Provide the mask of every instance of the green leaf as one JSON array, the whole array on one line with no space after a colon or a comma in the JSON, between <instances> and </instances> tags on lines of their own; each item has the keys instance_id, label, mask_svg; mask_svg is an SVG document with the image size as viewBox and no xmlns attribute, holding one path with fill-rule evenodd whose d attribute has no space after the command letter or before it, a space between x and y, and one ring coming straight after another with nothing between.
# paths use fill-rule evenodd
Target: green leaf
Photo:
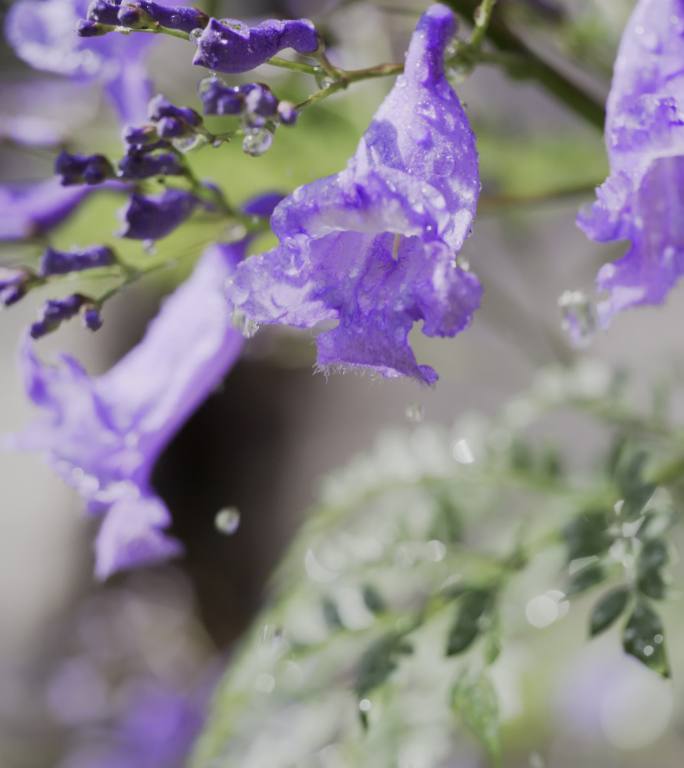
<instances>
[{"instance_id":1,"label":"green leaf","mask_svg":"<svg viewBox=\"0 0 684 768\"><path fill-rule=\"evenodd\" d=\"M650 669L666 678L670 678L670 669L665 647L664 628L659 616L649 603L641 599L636 605L623 631L623 647L626 653L634 657Z\"/></svg>"},{"instance_id":2,"label":"green leaf","mask_svg":"<svg viewBox=\"0 0 684 768\"><path fill-rule=\"evenodd\" d=\"M637 581L637 587L640 592L647 597L657 600L661 600L665 597L667 585L662 575L659 571L649 571L639 575Z\"/></svg>"},{"instance_id":3,"label":"green leaf","mask_svg":"<svg viewBox=\"0 0 684 768\"><path fill-rule=\"evenodd\" d=\"M619 587L608 592L598 601L593 610L590 619L590 636L594 637L610 627L624 611L629 601L630 593L626 587Z\"/></svg>"},{"instance_id":4,"label":"green leaf","mask_svg":"<svg viewBox=\"0 0 684 768\"><path fill-rule=\"evenodd\" d=\"M498 696L489 676L486 672L473 675L466 672L458 680L453 687L451 693L451 702L453 710L460 718L464 724L481 743L495 763L499 764L501 752L501 746L499 720L499 707Z\"/></svg>"},{"instance_id":5,"label":"green leaf","mask_svg":"<svg viewBox=\"0 0 684 768\"><path fill-rule=\"evenodd\" d=\"M638 559L637 568L637 586L640 592L653 599L663 599L666 592L666 584L661 569L667 564L669 557L667 546L662 539L652 539L645 542Z\"/></svg>"},{"instance_id":6,"label":"green leaf","mask_svg":"<svg viewBox=\"0 0 684 768\"><path fill-rule=\"evenodd\" d=\"M461 512L445 491L437 496L435 505L436 507L431 528L431 538L448 543L452 543L461 541L463 536L463 524Z\"/></svg>"},{"instance_id":7,"label":"green leaf","mask_svg":"<svg viewBox=\"0 0 684 768\"><path fill-rule=\"evenodd\" d=\"M591 563L578 571L572 575L568 583L567 590L567 594L571 596L580 594L599 584L604 581L606 574L604 568L598 563Z\"/></svg>"},{"instance_id":8,"label":"green leaf","mask_svg":"<svg viewBox=\"0 0 684 768\"><path fill-rule=\"evenodd\" d=\"M382 614L386 609L386 603L380 592L371 584L367 584L362 587L362 596L365 605L372 614Z\"/></svg>"},{"instance_id":9,"label":"green leaf","mask_svg":"<svg viewBox=\"0 0 684 768\"><path fill-rule=\"evenodd\" d=\"M447 642L446 656L452 656L462 653L470 647L483 629L487 629L485 620L494 603L495 595L494 590L480 589L467 591L460 600L456 618L449 631Z\"/></svg>"},{"instance_id":10,"label":"green leaf","mask_svg":"<svg viewBox=\"0 0 684 768\"><path fill-rule=\"evenodd\" d=\"M616 469L616 481L624 502L620 513L628 520L638 517L647 502L653 494L657 486L655 484L644 481L643 476L644 468L649 456L645 451L636 449L624 451Z\"/></svg>"},{"instance_id":11,"label":"green leaf","mask_svg":"<svg viewBox=\"0 0 684 768\"><path fill-rule=\"evenodd\" d=\"M336 604L331 598L325 597L322 602L321 608L325 622L329 629L335 630L344 628L344 626Z\"/></svg>"},{"instance_id":12,"label":"green leaf","mask_svg":"<svg viewBox=\"0 0 684 768\"><path fill-rule=\"evenodd\" d=\"M393 632L381 637L372 644L361 657L358 670L355 691L359 699L365 698L376 688L385 683L398 666L402 655L410 655L413 651L413 647L406 639L404 633Z\"/></svg>"},{"instance_id":13,"label":"green leaf","mask_svg":"<svg viewBox=\"0 0 684 768\"><path fill-rule=\"evenodd\" d=\"M605 510L587 510L578 516L563 528L562 535L567 548L567 557L569 561L581 558L599 555L607 551L611 545L613 539L608 530L611 522L609 512Z\"/></svg>"},{"instance_id":14,"label":"green leaf","mask_svg":"<svg viewBox=\"0 0 684 768\"><path fill-rule=\"evenodd\" d=\"M658 570L667 564L669 557L667 546L662 539L653 539L645 542L639 556L638 567L640 571L645 571Z\"/></svg>"}]
</instances>

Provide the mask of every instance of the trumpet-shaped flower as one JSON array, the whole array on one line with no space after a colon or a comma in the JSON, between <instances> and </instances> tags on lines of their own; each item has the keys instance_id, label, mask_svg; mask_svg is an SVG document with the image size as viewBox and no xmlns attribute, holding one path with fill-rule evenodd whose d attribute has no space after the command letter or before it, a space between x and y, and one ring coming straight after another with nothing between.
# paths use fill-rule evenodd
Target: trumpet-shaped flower
<instances>
[{"instance_id":1,"label":"trumpet-shaped flower","mask_svg":"<svg viewBox=\"0 0 684 768\"><path fill-rule=\"evenodd\" d=\"M453 14L445 5L435 4L421 17L409 48L404 72L378 111L344 171L297 189L275 209L271 226L281 242L275 249L247 260L238 267L229 294L236 307L256 323L274 323L309 328L325 323L335 325L318 335L318 365L323 368L337 365L367 368L386 376L407 375L431 384L438 377L431 367L418 365L407 338L415 322L423 321L422 332L429 336L453 336L468 326L482 296L478 278L457 263L457 255L472 227L480 186L475 138L459 100L444 73L444 51L456 28Z\"/></svg>"},{"instance_id":2,"label":"trumpet-shaped flower","mask_svg":"<svg viewBox=\"0 0 684 768\"><path fill-rule=\"evenodd\" d=\"M607 107L606 138L611 174L598 190L596 203L580 213L578 224L589 237L599 242L626 240L629 244L626 254L616 262L604 265L597 276L597 286L608 295L599 305L599 317L604 326L617 311L633 306L662 303L672 287L684 271L684 4L678 0L639 0L624 33L615 65L613 81Z\"/></svg>"},{"instance_id":3,"label":"trumpet-shaped flower","mask_svg":"<svg viewBox=\"0 0 684 768\"><path fill-rule=\"evenodd\" d=\"M234 326L224 293L224 283L244 254L245 243L213 247L204 254L191 277L166 301L141 342L107 373L92 379L75 359L64 355L56 366L44 364L37 356L31 342L26 342L21 353L27 392L34 403L43 410L42 418L15 439L17 447L43 452L63 478L80 492L92 513L104 516L96 542L96 573L100 579L120 570L171 557L180 551L180 544L166 533L171 521L168 509L150 486L150 476L157 458L186 419L216 386L239 356L243 340Z\"/></svg>"}]
</instances>

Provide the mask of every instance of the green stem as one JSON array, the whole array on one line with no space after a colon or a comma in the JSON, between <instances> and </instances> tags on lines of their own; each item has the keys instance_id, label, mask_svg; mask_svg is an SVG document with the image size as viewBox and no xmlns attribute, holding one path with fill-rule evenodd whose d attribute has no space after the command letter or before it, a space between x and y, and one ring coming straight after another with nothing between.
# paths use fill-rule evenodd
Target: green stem
<instances>
[{"instance_id":1,"label":"green stem","mask_svg":"<svg viewBox=\"0 0 684 768\"><path fill-rule=\"evenodd\" d=\"M525 68L519 73L528 78L535 80L560 101L579 116L600 130L604 128L605 114L603 104L593 96L589 94L562 72L531 49L507 24L500 13L492 13L483 36L501 53L514 54L524 62ZM447 4L473 24L477 10L480 5L479 0L446 0Z\"/></svg>"},{"instance_id":2,"label":"green stem","mask_svg":"<svg viewBox=\"0 0 684 768\"><path fill-rule=\"evenodd\" d=\"M486 36L487 32L497 0L482 0L481 4L475 9L473 16L474 26L469 43L472 49L477 50L481 47Z\"/></svg>"}]
</instances>

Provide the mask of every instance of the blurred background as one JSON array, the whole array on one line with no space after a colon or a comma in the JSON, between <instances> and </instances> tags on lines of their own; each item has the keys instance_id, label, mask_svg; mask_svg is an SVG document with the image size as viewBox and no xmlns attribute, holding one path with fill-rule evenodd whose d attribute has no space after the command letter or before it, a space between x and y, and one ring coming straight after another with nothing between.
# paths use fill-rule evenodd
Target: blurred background
<instances>
[{"instance_id":1,"label":"blurred background","mask_svg":"<svg viewBox=\"0 0 684 768\"><path fill-rule=\"evenodd\" d=\"M175 533L186 545L187 557L177 563L96 584L92 576L92 534L78 498L35 456L2 453L0 476L3 498L0 519L0 764L3 768L94 767L126 714L129 744L135 745L135 726L162 701L169 711L155 723L160 740L147 760L112 765L176 766L180 745L161 758L161 746L182 722L198 723L210 685L265 596L268 577L315 496L321 476L368 448L387 426L414 429L417 420L447 424L471 410L493 415L507 400L529 384L537 367L576 355L561 337L557 298L567 288L589 288L599 265L620 252L591 245L574 225L576 211L607 172L602 137L530 82L510 80L493 68L482 67L457 86L478 136L484 188L482 212L463 253L486 287L484 303L469 331L450 341L415 337L417 357L437 369L441 378L435 389L350 375L313 375L314 345L312 337L265 330L249 341L242 361L178 435L157 466L154 483L172 511ZM511 705L504 712L518 736L510 765L666 767L680 766L684 735L681 682L665 684L620 655L615 638L587 644L581 639L586 615L581 609L519 642L518 662L501 675ZM265 189L288 190L343 167L390 82L363 83L304 113L295 129L281 129L267 155L250 159L232 144L191 156L197 175L218 182L233 203ZM25 149L11 140L13 118L34 116L80 149L118 153L119 129L97 86L32 71L5 44L1 52L0 167L4 183L44 178L51 175L55 149ZM556 61L591 92L604 98L619 34L633 3L629 0L502 0L512 25L531 46ZM213 14L245 19L310 15L327 33L331 59L342 66L357 67L401 59L414 19L429 3L392 0L373 2L241 2L212 2ZM680 357L684 295L675 289L664 308L629 312L594 340L588 354L632 371L644 391ZM104 328L94 336L72 324L40 343L42 355L71 350L94 372L104 371L140 338L160 299L184 273L182 269L149 278L107 304ZM2 316L0 426L3 433L19 429L32 418L15 365L18 338L38 310L32 295ZM197 106L196 87L203 74L192 69L181 40L157 40L149 62L156 89L176 103ZM90 201L56 233L55 244L66 247L107 240L116 229L119 200L113 196ZM172 255L198 254L214 235L200 219L159 246ZM313 87L306 77L265 68L256 76L295 101ZM36 260L41 249L33 244L3 247L3 265ZM216 530L216 514L227 507L239 510L240 528L229 537ZM584 188L586 194L545 200L548 192ZM522 684L532 659L536 662L534 685ZM131 701L146 702L136 721ZM533 197L527 205L511 205L510 198ZM671 648L676 665L684 650ZM558 436L574 443L573 432ZM474 750L467 765L478 765Z\"/></svg>"}]
</instances>

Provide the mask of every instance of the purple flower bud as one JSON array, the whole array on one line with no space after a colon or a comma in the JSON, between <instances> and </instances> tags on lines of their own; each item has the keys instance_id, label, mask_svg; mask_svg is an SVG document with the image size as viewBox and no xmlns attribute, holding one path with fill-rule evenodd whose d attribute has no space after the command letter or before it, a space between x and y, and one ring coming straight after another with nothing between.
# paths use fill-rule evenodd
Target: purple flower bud
<instances>
[{"instance_id":1,"label":"purple flower bud","mask_svg":"<svg viewBox=\"0 0 684 768\"><path fill-rule=\"evenodd\" d=\"M294 125L297 121L299 114L294 104L287 101L281 101L278 105L277 111L280 122L285 125Z\"/></svg>"},{"instance_id":2,"label":"purple flower bud","mask_svg":"<svg viewBox=\"0 0 684 768\"><path fill-rule=\"evenodd\" d=\"M264 117L271 117L276 114L278 106L278 100L267 85L261 84L254 84L254 87L249 90L245 97L245 105L248 112L252 114Z\"/></svg>"},{"instance_id":3,"label":"purple flower bud","mask_svg":"<svg viewBox=\"0 0 684 768\"><path fill-rule=\"evenodd\" d=\"M211 70L230 73L239 73L248 71L262 64L285 48L291 48L302 54L311 54L317 50L319 43L318 34L312 22L306 19L283 21L269 20L251 28L246 24L237 20L225 20L221 22L212 17L197 41L197 51L193 60L194 65L206 67Z\"/></svg>"},{"instance_id":4,"label":"purple flower bud","mask_svg":"<svg viewBox=\"0 0 684 768\"><path fill-rule=\"evenodd\" d=\"M129 4L126 4L118 11L117 20L120 25L126 27L134 27L140 25L144 26L148 18L139 7L136 7Z\"/></svg>"},{"instance_id":5,"label":"purple flower bud","mask_svg":"<svg viewBox=\"0 0 684 768\"><path fill-rule=\"evenodd\" d=\"M136 194L132 195L128 204L122 212L124 228L120 236L132 239L149 240L155 240L165 237L190 216L198 202L197 198L189 192L176 189L169 189L159 195L147 196Z\"/></svg>"},{"instance_id":6,"label":"purple flower bud","mask_svg":"<svg viewBox=\"0 0 684 768\"><path fill-rule=\"evenodd\" d=\"M115 263L116 259L113 250L106 246L93 246L82 250L67 252L61 252L49 247L42 256L39 273L43 277L48 277L54 275L59 275L101 267L109 266Z\"/></svg>"},{"instance_id":7,"label":"purple flower bud","mask_svg":"<svg viewBox=\"0 0 684 768\"><path fill-rule=\"evenodd\" d=\"M41 311L41 315L38 321L32 324L29 331L30 335L33 339L38 339L57 329L61 323L72 318L76 315L87 300L85 297L79 294L73 294L61 299L51 299L46 302Z\"/></svg>"},{"instance_id":8,"label":"purple flower bud","mask_svg":"<svg viewBox=\"0 0 684 768\"><path fill-rule=\"evenodd\" d=\"M90 20L79 20L77 28L77 33L79 37L86 38L102 36L106 34L109 30L97 22Z\"/></svg>"},{"instance_id":9,"label":"purple flower bud","mask_svg":"<svg viewBox=\"0 0 684 768\"><path fill-rule=\"evenodd\" d=\"M130 145L141 147L157 142L157 132L154 126L149 124L141 126L129 126L124 129L122 136L124 142Z\"/></svg>"},{"instance_id":10,"label":"purple flower bud","mask_svg":"<svg viewBox=\"0 0 684 768\"><path fill-rule=\"evenodd\" d=\"M212 78L203 84L200 91L200 96L203 106L203 110L206 115L216 115L220 116L237 115L243 111L245 104L245 98L239 87L227 86L218 79Z\"/></svg>"},{"instance_id":11,"label":"purple flower bud","mask_svg":"<svg viewBox=\"0 0 684 768\"><path fill-rule=\"evenodd\" d=\"M115 26L119 24L117 16L121 4L121 0L93 0L89 6L87 12L87 20Z\"/></svg>"},{"instance_id":12,"label":"purple flower bud","mask_svg":"<svg viewBox=\"0 0 684 768\"><path fill-rule=\"evenodd\" d=\"M27 287L30 277L24 270L16 269L0 268L0 303L7 307L17 303L26 293Z\"/></svg>"},{"instance_id":13,"label":"purple flower bud","mask_svg":"<svg viewBox=\"0 0 684 768\"><path fill-rule=\"evenodd\" d=\"M181 137L187 132L187 126L180 120L173 117L164 117L157 123L157 131L159 135L165 139L169 139Z\"/></svg>"},{"instance_id":14,"label":"purple flower bud","mask_svg":"<svg viewBox=\"0 0 684 768\"><path fill-rule=\"evenodd\" d=\"M196 8L176 7L167 7L148 0L126 0L118 14L119 23L129 26L145 21L144 17L166 28L183 31L188 33L197 28L204 28L210 19L204 12ZM138 16L136 20L136 11Z\"/></svg>"},{"instance_id":15,"label":"purple flower bud","mask_svg":"<svg viewBox=\"0 0 684 768\"><path fill-rule=\"evenodd\" d=\"M100 329L103 323L103 321L99 310L95 305L91 304L84 307L82 314L84 326L88 329L94 332Z\"/></svg>"},{"instance_id":16,"label":"purple flower bud","mask_svg":"<svg viewBox=\"0 0 684 768\"><path fill-rule=\"evenodd\" d=\"M120 176L125 179L143 179L155 176L183 175L184 168L177 155L171 152L152 153L143 149L130 149L119 163Z\"/></svg>"},{"instance_id":17,"label":"purple flower bud","mask_svg":"<svg viewBox=\"0 0 684 768\"><path fill-rule=\"evenodd\" d=\"M114 171L108 159L101 154L87 155L71 154L63 150L57 158L55 164L55 171L61 178L62 185L67 186L84 183L90 185L99 184L114 176Z\"/></svg>"},{"instance_id":18,"label":"purple flower bud","mask_svg":"<svg viewBox=\"0 0 684 768\"><path fill-rule=\"evenodd\" d=\"M169 102L163 95L159 94L150 100L148 107L148 115L150 120L157 122L166 117L175 118L190 125L195 127L201 125L202 119L200 115L194 110L188 107L178 107Z\"/></svg>"}]
</instances>

